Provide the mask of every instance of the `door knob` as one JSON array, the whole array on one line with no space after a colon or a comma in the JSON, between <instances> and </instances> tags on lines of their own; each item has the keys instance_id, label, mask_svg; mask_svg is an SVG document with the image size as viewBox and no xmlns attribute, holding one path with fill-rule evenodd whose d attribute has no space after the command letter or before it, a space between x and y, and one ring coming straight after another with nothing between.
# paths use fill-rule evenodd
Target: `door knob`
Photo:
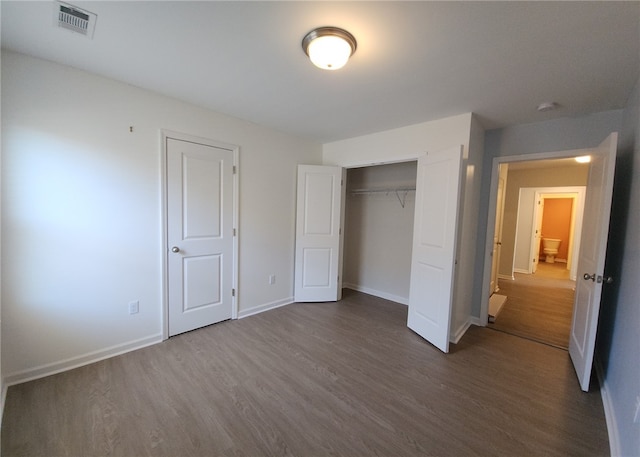
<instances>
[{"instance_id":1,"label":"door knob","mask_svg":"<svg viewBox=\"0 0 640 457\"><path fill-rule=\"evenodd\" d=\"M171 248L171 251L175 253L178 253L180 251L179 247L175 246Z\"/></svg>"},{"instance_id":2,"label":"door knob","mask_svg":"<svg viewBox=\"0 0 640 457\"><path fill-rule=\"evenodd\" d=\"M586 272L583 276L583 279L588 280L590 280L595 281L596 277L595 273L591 275L590 275L587 273Z\"/></svg>"},{"instance_id":3,"label":"door knob","mask_svg":"<svg viewBox=\"0 0 640 457\"><path fill-rule=\"evenodd\" d=\"M606 284L612 284L614 280L613 281L613 277L609 276L608 277L598 276L597 278L597 282L600 283L604 282Z\"/></svg>"}]
</instances>

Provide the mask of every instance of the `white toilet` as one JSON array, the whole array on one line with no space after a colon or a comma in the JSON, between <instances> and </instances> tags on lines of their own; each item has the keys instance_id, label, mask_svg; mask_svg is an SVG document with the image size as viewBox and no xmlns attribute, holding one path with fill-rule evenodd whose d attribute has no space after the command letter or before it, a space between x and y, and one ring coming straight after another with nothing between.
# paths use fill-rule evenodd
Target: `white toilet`
<instances>
[{"instance_id":1,"label":"white toilet","mask_svg":"<svg viewBox=\"0 0 640 457\"><path fill-rule=\"evenodd\" d=\"M562 240L558 239L544 238L542 239L543 245L543 251L545 255L545 263L555 263L555 257L558 253L559 246Z\"/></svg>"}]
</instances>

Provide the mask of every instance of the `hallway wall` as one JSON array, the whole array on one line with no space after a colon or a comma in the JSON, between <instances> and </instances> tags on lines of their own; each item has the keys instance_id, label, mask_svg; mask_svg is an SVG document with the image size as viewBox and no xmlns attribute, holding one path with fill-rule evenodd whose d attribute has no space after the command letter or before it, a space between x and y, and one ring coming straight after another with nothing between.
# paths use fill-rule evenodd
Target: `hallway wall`
<instances>
[{"instance_id":1,"label":"hallway wall","mask_svg":"<svg viewBox=\"0 0 640 457\"><path fill-rule=\"evenodd\" d=\"M577 186L585 186L588 174L588 164L565 165L547 169L533 168L529 169L513 170L511 164L508 172L507 187L505 197L505 206L503 219L502 248L498 273L504 277L511 277L513 273L514 261L516 251L515 247L517 230L519 197L521 188L552 187Z\"/></svg>"}]
</instances>

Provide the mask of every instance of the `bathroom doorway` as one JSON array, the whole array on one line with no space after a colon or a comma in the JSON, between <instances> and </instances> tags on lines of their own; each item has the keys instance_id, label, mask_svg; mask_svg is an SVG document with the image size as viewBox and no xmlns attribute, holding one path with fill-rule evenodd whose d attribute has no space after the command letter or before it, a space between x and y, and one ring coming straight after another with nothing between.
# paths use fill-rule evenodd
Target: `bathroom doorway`
<instances>
[{"instance_id":1,"label":"bathroom doorway","mask_svg":"<svg viewBox=\"0 0 640 457\"><path fill-rule=\"evenodd\" d=\"M540 262L553 263L562 263L570 273L570 279L576 280L577 257L579 253L586 187L582 186L565 187L521 188L519 198L513 272L535 274ZM552 247L556 252L549 251Z\"/></svg>"},{"instance_id":2,"label":"bathroom doorway","mask_svg":"<svg viewBox=\"0 0 640 457\"><path fill-rule=\"evenodd\" d=\"M572 159L553 159L547 160L515 162L506 164L505 188L503 214L495 219L502 221L499 258L492 261L498 265L497 295L505 297L500 308L489 317L489 327L501 331L564 349L568 349L575 289L575 274L582 222L582 211L584 204L584 188L588 175L588 165L580 165ZM544 205L552 199L551 208L558 202L570 207L570 217L555 228L550 224L544 224ZM542 239L546 236L552 239L561 239L561 246L551 262L546 262Z\"/></svg>"}]
</instances>

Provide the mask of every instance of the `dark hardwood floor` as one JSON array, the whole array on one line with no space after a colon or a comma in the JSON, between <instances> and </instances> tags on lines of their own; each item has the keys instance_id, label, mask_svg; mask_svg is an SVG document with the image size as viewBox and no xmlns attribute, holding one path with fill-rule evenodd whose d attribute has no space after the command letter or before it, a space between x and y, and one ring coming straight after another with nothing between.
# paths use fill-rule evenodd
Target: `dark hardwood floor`
<instances>
[{"instance_id":1,"label":"dark hardwood floor","mask_svg":"<svg viewBox=\"0 0 640 457\"><path fill-rule=\"evenodd\" d=\"M597 387L587 394L581 391L566 351L484 328L472 327L448 355L442 353L406 328L406 306L347 290L339 303L294 304L240 320L221 323L171 338L166 342L60 374L9 388L2 426L2 456L395 456L601 456L610 455L602 403Z\"/></svg>"},{"instance_id":2,"label":"dark hardwood floor","mask_svg":"<svg viewBox=\"0 0 640 457\"><path fill-rule=\"evenodd\" d=\"M488 327L504 332L561 348L567 349L572 318L575 282L570 280L566 264L559 263L547 264L541 261L535 274L531 275L515 273L515 280L499 280L499 294L508 296L506 302L494 323L490 323Z\"/></svg>"}]
</instances>

